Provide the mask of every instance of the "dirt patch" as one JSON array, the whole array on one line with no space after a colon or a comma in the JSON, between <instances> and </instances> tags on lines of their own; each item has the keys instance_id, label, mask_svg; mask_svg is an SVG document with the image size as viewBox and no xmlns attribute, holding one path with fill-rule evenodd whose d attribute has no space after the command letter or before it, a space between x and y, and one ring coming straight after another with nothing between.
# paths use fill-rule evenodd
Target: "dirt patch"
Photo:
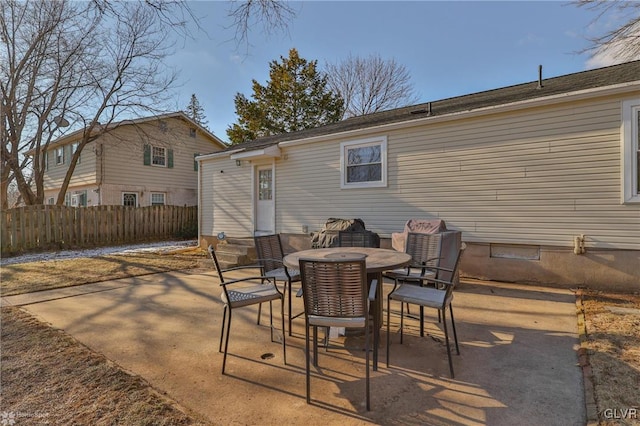
<instances>
[{"instance_id":1,"label":"dirt patch","mask_svg":"<svg viewBox=\"0 0 640 426\"><path fill-rule=\"evenodd\" d=\"M640 425L640 294L616 294L592 291L584 291L582 297L587 337L588 360L591 370L598 416L601 425Z\"/></svg>"},{"instance_id":2,"label":"dirt patch","mask_svg":"<svg viewBox=\"0 0 640 426\"><path fill-rule=\"evenodd\" d=\"M25 425L29 424L144 425L203 425L207 423L186 412L176 404L156 392L139 377L128 374L102 356L93 352L66 334L50 327L18 308L6 307L1 310L2 365L1 369L2 385L1 422L5 424Z\"/></svg>"},{"instance_id":3,"label":"dirt patch","mask_svg":"<svg viewBox=\"0 0 640 426\"><path fill-rule=\"evenodd\" d=\"M176 270L183 270L201 267L208 259L206 251L199 249L189 249L170 254L148 253L117 255L108 255L90 258L81 258L61 260L40 261L2 266L2 277L0 285L0 295L8 296L109 280Z\"/></svg>"}]
</instances>

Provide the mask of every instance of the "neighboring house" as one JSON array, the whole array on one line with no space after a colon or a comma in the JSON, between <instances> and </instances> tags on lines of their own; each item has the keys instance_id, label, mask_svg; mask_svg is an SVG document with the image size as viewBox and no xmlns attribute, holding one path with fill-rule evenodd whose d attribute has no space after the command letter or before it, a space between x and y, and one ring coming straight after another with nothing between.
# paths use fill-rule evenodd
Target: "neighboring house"
<instances>
[{"instance_id":1,"label":"neighboring house","mask_svg":"<svg viewBox=\"0 0 640 426\"><path fill-rule=\"evenodd\" d=\"M247 237L262 232L280 232L291 248L309 247L308 233L320 229L327 217L362 218L368 228L385 238L402 229L409 218L442 218L449 229L461 230L467 246L461 265L464 276L495 280L574 286L586 285L613 289L640 290L640 195L639 191L640 61L618 65L367 115L304 131L259 139L200 157L199 231L202 239L212 242L220 231L231 237Z\"/></svg>"},{"instance_id":2,"label":"neighboring house","mask_svg":"<svg viewBox=\"0 0 640 426\"><path fill-rule=\"evenodd\" d=\"M194 159L198 154L221 150L227 147L221 140L180 111L163 115L125 121L109 124L110 130L85 146L81 153L65 196L65 204L72 206L122 205L129 206L172 205L189 206L197 205L197 163ZM45 203L54 205L69 165L70 160L77 147L83 131L76 131L51 143L46 152L46 170L44 179Z\"/></svg>"}]
</instances>

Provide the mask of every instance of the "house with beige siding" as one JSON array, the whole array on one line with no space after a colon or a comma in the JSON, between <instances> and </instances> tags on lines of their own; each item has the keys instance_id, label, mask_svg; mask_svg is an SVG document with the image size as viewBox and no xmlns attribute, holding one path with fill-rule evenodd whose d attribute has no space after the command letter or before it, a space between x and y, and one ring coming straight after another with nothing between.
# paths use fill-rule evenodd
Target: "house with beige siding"
<instances>
[{"instance_id":1,"label":"house with beige siding","mask_svg":"<svg viewBox=\"0 0 640 426\"><path fill-rule=\"evenodd\" d=\"M190 206L197 205L198 164L194 158L200 154L218 151L228 147L220 139L181 112L124 121L110 124L106 132L87 144L81 152L65 196L65 204L73 206L122 205L129 206L171 205ZM60 138L49 145L45 154L46 168L44 180L45 202L49 204L55 203L72 156L77 148L79 139L83 135L81 130Z\"/></svg>"},{"instance_id":2,"label":"house with beige siding","mask_svg":"<svg viewBox=\"0 0 640 426\"><path fill-rule=\"evenodd\" d=\"M202 242L214 242L219 232L231 237L250 237L258 233L280 232L291 249L310 247L309 233L320 229L327 218L362 218L367 228L379 234L387 247L392 233L401 231L408 218L444 219L448 229L460 230L466 246L461 265L462 276L485 279L572 287L585 286L624 290L640 290L640 133L640 61L550 78L539 78L528 83L347 119L337 123L298 132L262 138L199 157L199 231Z\"/></svg>"}]
</instances>

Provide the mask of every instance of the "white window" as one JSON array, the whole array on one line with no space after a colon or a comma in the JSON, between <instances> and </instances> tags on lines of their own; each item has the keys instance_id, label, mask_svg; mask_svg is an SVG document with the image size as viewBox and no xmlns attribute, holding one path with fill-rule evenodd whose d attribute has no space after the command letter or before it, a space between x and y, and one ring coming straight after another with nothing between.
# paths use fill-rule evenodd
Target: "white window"
<instances>
[{"instance_id":1,"label":"white window","mask_svg":"<svg viewBox=\"0 0 640 426\"><path fill-rule=\"evenodd\" d=\"M194 128L190 128L190 137L192 138L196 138L196 129Z\"/></svg>"},{"instance_id":2,"label":"white window","mask_svg":"<svg viewBox=\"0 0 640 426\"><path fill-rule=\"evenodd\" d=\"M341 143L341 188L352 188L383 187L387 186L387 163L386 159L387 155L387 137L373 138Z\"/></svg>"},{"instance_id":3,"label":"white window","mask_svg":"<svg viewBox=\"0 0 640 426\"><path fill-rule=\"evenodd\" d=\"M266 169L264 170L259 170L258 181L258 195L259 200L273 200L273 193L272 182L273 182L271 169Z\"/></svg>"},{"instance_id":4,"label":"white window","mask_svg":"<svg viewBox=\"0 0 640 426\"><path fill-rule=\"evenodd\" d=\"M623 122L621 139L622 139L622 186L623 203L640 203L640 99L633 99L635 100L624 101L622 105L623 110L622 112Z\"/></svg>"},{"instance_id":5,"label":"white window","mask_svg":"<svg viewBox=\"0 0 640 426\"><path fill-rule=\"evenodd\" d=\"M166 166L166 149L162 147L157 147L153 146L152 149L152 163L153 165L162 166Z\"/></svg>"},{"instance_id":6,"label":"white window","mask_svg":"<svg viewBox=\"0 0 640 426\"><path fill-rule=\"evenodd\" d=\"M47 203L49 205L54 205L55 203L55 201L53 197L49 197L51 198L48 198Z\"/></svg>"},{"instance_id":7,"label":"white window","mask_svg":"<svg viewBox=\"0 0 640 426\"><path fill-rule=\"evenodd\" d=\"M168 128L167 122L161 120L159 123L159 127L160 131L165 132L167 132Z\"/></svg>"},{"instance_id":8,"label":"white window","mask_svg":"<svg viewBox=\"0 0 640 426\"><path fill-rule=\"evenodd\" d=\"M126 193L122 193L122 202L123 206L136 207L137 207L137 193L130 193L124 192Z\"/></svg>"},{"instance_id":9,"label":"white window","mask_svg":"<svg viewBox=\"0 0 640 426\"><path fill-rule=\"evenodd\" d=\"M165 205L165 194L163 193L151 193L151 205Z\"/></svg>"},{"instance_id":10,"label":"white window","mask_svg":"<svg viewBox=\"0 0 640 426\"><path fill-rule=\"evenodd\" d=\"M64 147L57 147L55 153L56 151L56 164L59 165L64 164Z\"/></svg>"},{"instance_id":11,"label":"white window","mask_svg":"<svg viewBox=\"0 0 640 426\"><path fill-rule=\"evenodd\" d=\"M76 207L86 207L87 205L87 192L88 191L85 190L81 191L75 191L71 196L71 206Z\"/></svg>"},{"instance_id":12,"label":"white window","mask_svg":"<svg viewBox=\"0 0 640 426\"><path fill-rule=\"evenodd\" d=\"M80 142L75 142L70 145L70 155L72 156L77 152ZM77 161L77 163L80 163L80 156Z\"/></svg>"}]
</instances>

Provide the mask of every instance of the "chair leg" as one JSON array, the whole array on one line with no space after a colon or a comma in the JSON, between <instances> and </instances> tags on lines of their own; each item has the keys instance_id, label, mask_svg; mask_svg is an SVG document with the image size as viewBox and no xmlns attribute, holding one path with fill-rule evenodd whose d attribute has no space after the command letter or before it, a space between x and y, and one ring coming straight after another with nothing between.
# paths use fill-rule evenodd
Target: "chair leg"
<instances>
[{"instance_id":1,"label":"chair leg","mask_svg":"<svg viewBox=\"0 0 640 426\"><path fill-rule=\"evenodd\" d=\"M222 347L225 330L226 319L227 311L227 305L224 305L223 312L223 317L221 327L220 339L219 344L219 352L222 352Z\"/></svg>"},{"instance_id":2,"label":"chair leg","mask_svg":"<svg viewBox=\"0 0 640 426\"><path fill-rule=\"evenodd\" d=\"M318 328L317 326L313 326L313 348L314 366L317 367L318 365L318 346L317 342L318 334Z\"/></svg>"},{"instance_id":3,"label":"chair leg","mask_svg":"<svg viewBox=\"0 0 640 426\"><path fill-rule=\"evenodd\" d=\"M366 328L365 331L365 335L366 369L366 407L367 411L370 411L370 339L370 328L367 320L365 323Z\"/></svg>"},{"instance_id":4,"label":"chair leg","mask_svg":"<svg viewBox=\"0 0 640 426\"><path fill-rule=\"evenodd\" d=\"M308 405L310 402L310 355L311 357L310 350L309 325L306 321L305 328L305 345L306 349L305 353L306 365L306 398Z\"/></svg>"},{"instance_id":5,"label":"chair leg","mask_svg":"<svg viewBox=\"0 0 640 426\"><path fill-rule=\"evenodd\" d=\"M292 288L292 283L290 280L289 282L284 285L288 285L288 330L289 336L292 336L292 291L291 286Z\"/></svg>"},{"instance_id":6,"label":"chair leg","mask_svg":"<svg viewBox=\"0 0 640 426\"><path fill-rule=\"evenodd\" d=\"M258 312L256 325L260 325L261 316L261 312L262 304L261 302L258 306Z\"/></svg>"},{"instance_id":7,"label":"chair leg","mask_svg":"<svg viewBox=\"0 0 640 426\"><path fill-rule=\"evenodd\" d=\"M222 374L225 374L226 361L227 357L228 344L229 340L230 330L232 311L229 307L229 309L227 321L227 327L225 339L224 350L223 359L222 370Z\"/></svg>"},{"instance_id":8,"label":"chair leg","mask_svg":"<svg viewBox=\"0 0 640 426\"><path fill-rule=\"evenodd\" d=\"M381 316L379 319L377 311L374 315L373 328L373 371L378 371L378 349L380 338L380 329L382 324L378 323L383 320Z\"/></svg>"},{"instance_id":9,"label":"chair leg","mask_svg":"<svg viewBox=\"0 0 640 426\"><path fill-rule=\"evenodd\" d=\"M460 353L457 336L454 318L452 305L449 305L451 318L452 326L453 330L454 338L457 354L458 355L460 355Z\"/></svg>"},{"instance_id":10,"label":"chair leg","mask_svg":"<svg viewBox=\"0 0 640 426\"><path fill-rule=\"evenodd\" d=\"M404 308L404 303L401 303L401 308L400 327L400 343L403 344L403 331L404 315L404 311L403 306ZM408 307L408 304L407 305Z\"/></svg>"},{"instance_id":11,"label":"chair leg","mask_svg":"<svg viewBox=\"0 0 640 426\"><path fill-rule=\"evenodd\" d=\"M447 353L448 357L451 378L454 378L454 374L452 362L451 351L449 343L448 330L447 331L446 316L446 309L442 310L443 321L443 325L445 337Z\"/></svg>"},{"instance_id":12,"label":"chair leg","mask_svg":"<svg viewBox=\"0 0 640 426\"><path fill-rule=\"evenodd\" d=\"M286 345L285 338L286 332L285 327L284 300L284 296L283 294L283 299L281 299L281 314L282 336L282 340L283 358L283 362L286 366Z\"/></svg>"},{"instance_id":13,"label":"chair leg","mask_svg":"<svg viewBox=\"0 0 640 426\"><path fill-rule=\"evenodd\" d=\"M271 342L274 342L274 336L273 317L273 312L272 301L269 301L269 314L270 322L269 324L270 326Z\"/></svg>"},{"instance_id":14,"label":"chair leg","mask_svg":"<svg viewBox=\"0 0 640 426\"><path fill-rule=\"evenodd\" d=\"M391 298L387 296L387 324L386 355L386 363L388 369L389 367L390 359L390 324Z\"/></svg>"}]
</instances>

